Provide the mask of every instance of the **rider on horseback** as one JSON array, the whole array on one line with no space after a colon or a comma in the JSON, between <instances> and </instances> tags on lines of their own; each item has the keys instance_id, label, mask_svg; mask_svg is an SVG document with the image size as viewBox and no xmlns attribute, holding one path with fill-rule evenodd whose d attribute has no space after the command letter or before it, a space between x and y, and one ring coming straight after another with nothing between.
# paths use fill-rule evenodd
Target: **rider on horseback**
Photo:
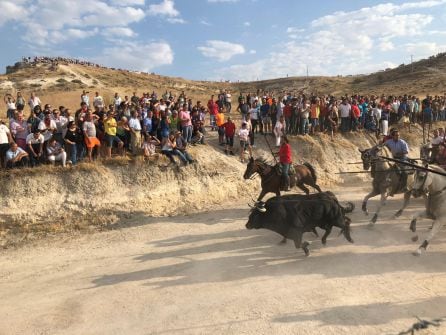
<instances>
[{"instance_id":1,"label":"rider on horseback","mask_svg":"<svg viewBox=\"0 0 446 335\"><path fill-rule=\"evenodd\" d=\"M407 161L408 157L407 156L409 149L407 142L399 138L399 133L398 129L393 129L391 134L392 138L387 140L385 144L389 149L392 152L393 158L398 159L402 161ZM400 174L400 188L405 187L403 191L407 191L407 179L408 175L405 171L406 169L404 165L397 165L398 169L398 173Z\"/></svg>"},{"instance_id":2,"label":"rider on horseback","mask_svg":"<svg viewBox=\"0 0 446 335\"><path fill-rule=\"evenodd\" d=\"M285 191L289 191L290 189L290 181L289 172L292 161L291 160L291 148L289 144L288 138L284 135L282 138L282 143L281 145L278 153L279 157L279 161L281 165L282 175L282 179Z\"/></svg>"}]
</instances>

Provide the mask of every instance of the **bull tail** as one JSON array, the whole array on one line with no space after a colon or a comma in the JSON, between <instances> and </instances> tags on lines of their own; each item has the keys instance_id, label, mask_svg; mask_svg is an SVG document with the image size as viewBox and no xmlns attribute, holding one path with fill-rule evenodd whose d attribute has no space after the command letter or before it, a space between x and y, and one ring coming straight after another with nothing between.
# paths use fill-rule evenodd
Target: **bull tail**
<instances>
[{"instance_id":1,"label":"bull tail","mask_svg":"<svg viewBox=\"0 0 446 335\"><path fill-rule=\"evenodd\" d=\"M355 208L355 207L354 203L350 202L347 202L344 206L340 205L344 214L353 212Z\"/></svg>"},{"instance_id":2,"label":"bull tail","mask_svg":"<svg viewBox=\"0 0 446 335\"><path fill-rule=\"evenodd\" d=\"M307 167L309 170L311 174L312 178L315 184L317 181L317 177L316 172L314 168L310 163L306 162L304 162L303 165Z\"/></svg>"},{"instance_id":3,"label":"bull tail","mask_svg":"<svg viewBox=\"0 0 446 335\"><path fill-rule=\"evenodd\" d=\"M351 239L350 230L351 219L349 217L345 216L345 226L343 230L342 231L346 239L351 243L353 243L354 242L352 238Z\"/></svg>"}]
</instances>

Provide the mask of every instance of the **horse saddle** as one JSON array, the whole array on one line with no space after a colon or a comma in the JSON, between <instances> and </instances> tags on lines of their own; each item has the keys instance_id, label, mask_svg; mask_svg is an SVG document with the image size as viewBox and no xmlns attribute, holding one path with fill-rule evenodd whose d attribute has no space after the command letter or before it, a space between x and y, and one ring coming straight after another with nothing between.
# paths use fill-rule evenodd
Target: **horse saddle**
<instances>
[{"instance_id":1,"label":"horse saddle","mask_svg":"<svg viewBox=\"0 0 446 335\"><path fill-rule=\"evenodd\" d=\"M276 172L281 176L282 174L282 167L280 163L279 163L275 165ZM290 176L294 175L296 172L293 164L290 164L290 166L288 174Z\"/></svg>"}]
</instances>

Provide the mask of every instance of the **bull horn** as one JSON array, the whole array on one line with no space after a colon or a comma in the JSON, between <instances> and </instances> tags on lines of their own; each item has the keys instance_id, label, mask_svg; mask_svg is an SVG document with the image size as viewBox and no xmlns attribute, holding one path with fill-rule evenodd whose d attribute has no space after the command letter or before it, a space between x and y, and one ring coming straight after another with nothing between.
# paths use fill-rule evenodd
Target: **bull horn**
<instances>
[{"instance_id":1,"label":"bull horn","mask_svg":"<svg viewBox=\"0 0 446 335\"><path fill-rule=\"evenodd\" d=\"M256 206L256 208L259 212L264 213L267 211L265 207L261 206L263 207L260 207Z\"/></svg>"},{"instance_id":2,"label":"bull horn","mask_svg":"<svg viewBox=\"0 0 446 335\"><path fill-rule=\"evenodd\" d=\"M366 150L361 150L359 147L358 149L360 153L364 153L365 151Z\"/></svg>"}]
</instances>

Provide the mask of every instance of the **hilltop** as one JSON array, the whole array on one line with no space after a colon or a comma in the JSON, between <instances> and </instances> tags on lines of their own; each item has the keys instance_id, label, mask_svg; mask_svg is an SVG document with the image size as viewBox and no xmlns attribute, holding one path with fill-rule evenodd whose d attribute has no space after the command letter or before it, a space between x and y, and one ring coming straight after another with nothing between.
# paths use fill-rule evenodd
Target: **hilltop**
<instances>
[{"instance_id":1,"label":"hilltop","mask_svg":"<svg viewBox=\"0 0 446 335\"><path fill-rule=\"evenodd\" d=\"M234 92L254 92L258 89L263 90L273 91L279 94L283 92L298 92L341 95L349 93L398 95L407 93L422 96L426 94L444 94L446 90L446 52L406 65L402 64L395 69L387 69L366 75L344 76L319 76L282 78L251 82L242 82L232 83L226 82L194 81L176 77L169 77L160 75L97 67L75 64L61 63L55 68L48 64L40 64L34 65L19 63L9 67L6 74L0 76L0 94L14 93L18 90L24 91L26 97L30 91L36 91L43 101L56 105L64 105L73 108L78 105L80 93L83 89L92 91L99 90L106 101L110 101L114 92L118 92L122 95L130 94L134 91L140 92L155 91L161 93L167 90L177 95L183 90L193 99L207 101L210 95L218 93L220 89L228 89ZM1 109L4 110L3 100Z\"/></svg>"}]
</instances>

